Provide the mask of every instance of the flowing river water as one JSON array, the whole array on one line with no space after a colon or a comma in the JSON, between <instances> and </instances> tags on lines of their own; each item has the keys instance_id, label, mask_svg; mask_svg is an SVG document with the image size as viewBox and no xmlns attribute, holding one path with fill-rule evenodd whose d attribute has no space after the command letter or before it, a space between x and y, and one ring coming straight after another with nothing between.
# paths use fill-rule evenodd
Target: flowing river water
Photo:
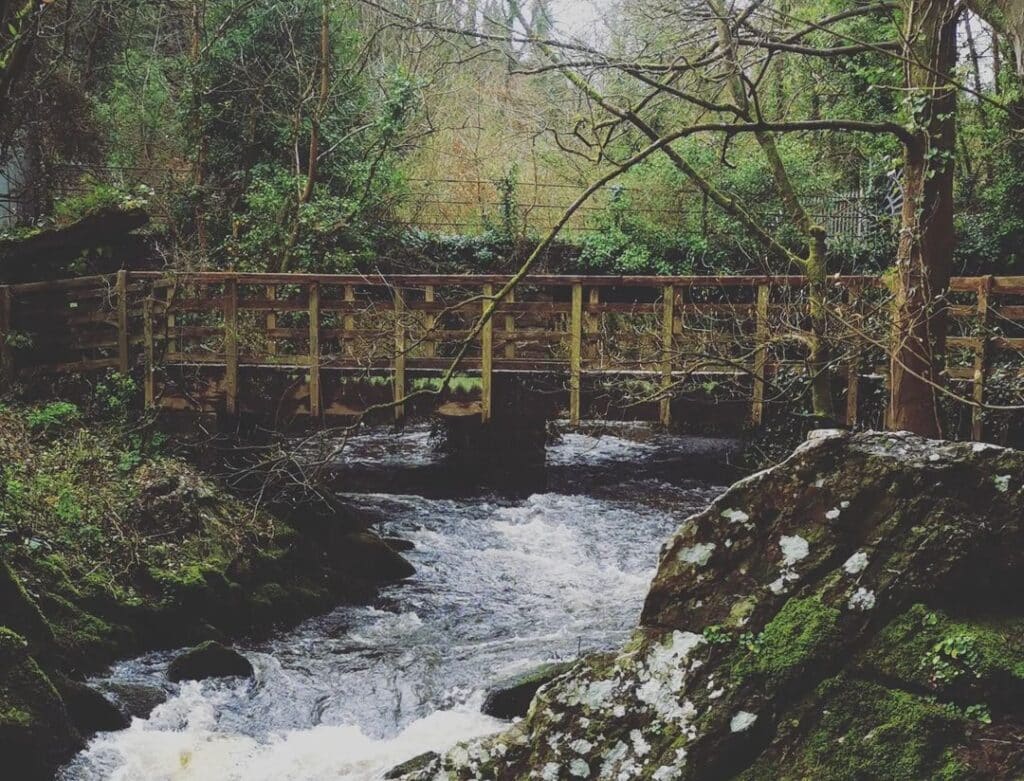
<instances>
[{"instance_id":1,"label":"flowing river water","mask_svg":"<svg viewBox=\"0 0 1024 781\"><path fill-rule=\"evenodd\" d=\"M154 653L119 664L92 682L109 692L127 684L163 687L169 698L145 719L135 719L127 730L99 734L61 774L62 780L325 781L329 779L377 779L395 765L428 750L441 751L459 741L502 729L505 724L479 712L486 686L547 661L564 660L621 643L635 625L663 541L689 515L705 506L719 489L688 478L686 466L671 469L673 454L704 447L712 458L716 445L663 435L650 436L643 427L626 426L612 434L566 434L546 453L558 489L515 500L485 495L451 500L399 494L361 494L351 498L385 519L378 529L416 544L406 555L418 571L411 580L386 588L372 607L343 606L266 641L236 644L256 668L254 680L226 679L168 684L164 672L174 653ZM412 430L394 441L371 437L354 442L349 457L396 464L431 446L422 430Z\"/></svg>"}]
</instances>

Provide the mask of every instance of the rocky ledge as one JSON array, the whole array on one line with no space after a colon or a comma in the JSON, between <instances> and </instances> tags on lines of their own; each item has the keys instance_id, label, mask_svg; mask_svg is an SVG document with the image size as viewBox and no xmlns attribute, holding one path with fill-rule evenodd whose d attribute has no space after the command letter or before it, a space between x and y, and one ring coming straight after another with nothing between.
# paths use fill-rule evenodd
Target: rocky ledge
<instances>
[{"instance_id":1,"label":"rocky ledge","mask_svg":"<svg viewBox=\"0 0 1024 781\"><path fill-rule=\"evenodd\" d=\"M158 452L148 452L113 425L86 425L74 404L57 403L34 409L0 405L0 751L6 776L24 781L49 778L94 732L125 727L129 715L145 715L163 696L162 690L115 692L115 704L84 683L85 677L116 659L156 648L172 648L235 636L265 634L340 603L372 601L377 585L412 576L414 568L359 519L335 502L315 502L305 495L275 496L273 508L233 493L186 462ZM171 671L176 679L252 672L245 660L216 645L204 645Z\"/></svg>"},{"instance_id":2,"label":"rocky ledge","mask_svg":"<svg viewBox=\"0 0 1024 781\"><path fill-rule=\"evenodd\" d=\"M704 512L688 520L664 547L639 626L630 643L618 652L589 657L539 691L526 718L501 735L460 745L405 777L409 779L701 779L901 779L1020 778L1024 770L1024 610L1018 598L1024 574L1024 453L981 444L936 442L904 434L817 434L780 465L736 483Z\"/></svg>"}]
</instances>

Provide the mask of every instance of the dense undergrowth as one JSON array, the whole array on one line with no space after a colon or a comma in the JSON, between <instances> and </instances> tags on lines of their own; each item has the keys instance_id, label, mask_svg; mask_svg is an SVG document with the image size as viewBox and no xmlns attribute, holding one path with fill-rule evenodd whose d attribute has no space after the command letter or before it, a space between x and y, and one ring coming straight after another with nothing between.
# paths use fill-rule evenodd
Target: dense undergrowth
<instances>
[{"instance_id":1,"label":"dense undergrowth","mask_svg":"<svg viewBox=\"0 0 1024 781\"><path fill-rule=\"evenodd\" d=\"M316 516L287 524L248 497L232 495L218 482L171 453L149 422L130 419L119 393L132 391L128 382L112 376L88 400L30 406L7 401L0 408L0 755L16 757L17 779L46 778L93 731L124 726L115 707L78 681L118 658L155 648L179 647L204 640L266 632L342 601L369 599L375 583L412 574L410 566L354 518Z\"/></svg>"}]
</instances>

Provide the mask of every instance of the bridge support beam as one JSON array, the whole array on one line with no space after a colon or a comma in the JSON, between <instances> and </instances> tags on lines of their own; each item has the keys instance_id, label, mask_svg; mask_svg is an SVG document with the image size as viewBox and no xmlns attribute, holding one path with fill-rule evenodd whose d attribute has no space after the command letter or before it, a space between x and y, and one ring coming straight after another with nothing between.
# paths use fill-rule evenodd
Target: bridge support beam
<instances>
[{"instance_id":1,"label":"bridge support beam","mask_svg":"<svg viewBox=\"0 0 1024 781\"><path fill-rule=\"evenodd\" d=\"M751 413L751 421L753 425L758 426L762 424L764 419L765 375L767 364L767 352L768 320L770 297L770 285L762 284L757 287L757 296L755 316L755 350L753 366L753 387Z\"/></svg>"},{"instance_id":2,"label":"bridge support beam","mask_svg":"<svg viewBox=\"0 0 1024 781\"><path fill-rule=\"evenodd\" d=\"M237 280L232 278L225 281L224 286L223 311L224 329L225 371L225 407L228 416L235 416L238 411L238 326L237 322L238 300Z\"/></svg>"},{"instance_id":3,"label":"bridge support beam","mask_svg":"<svg viewBox=\"0 0 1024 781\"><path fill-rule=\"evenodd\" d=\"M494 320L493 311L483 325L481 333L481 422L486 423L490 422L492 415L493 378L493 326ZM493 293L493 284L485 284L482 289L483 298L482 310L485 314L492 305Z\"/></svg>"},{"instance_id":4,"label":"bridge support beam","mask_svg":"<svg viewBox=\"0 0 1024 781\"><path fill-rule=\"evenodd\" d=\"M155 389L154 378L155 368L153 322L154 300L150 295L143 300L143 333L144 355L144 374L143 378L144 396L144 403L147 410L152 409L155 405Z\"/></svg>"},{"instance_id":5,"label":"bridge support beam","mask_svg":"<svg viewBox=\"0 0 1024 781\"><path fill-rule=\"evenodd\" d=\"M393 366L393 383L394 417L396 421L401 421L405 415L405 406L403 402L406 395L406 356L407 350L406 329L404 319L405 306L401 291L397 286L394 290L395 345L395 354Z\"/></svg>"},{"instance_id":6,"label":"bridge support beam","mask_svg":"<svg viewBox=\"0 0 1024 781\"><path fill-rule=\"evenodd\" d=\"M582 312L583 292L582 283L573 283L572 290L570 321L570 380L569 384L570 396L569 413L571 426L579 425L581 417L581 384L582 362Z\"/></svg>"},{"instance_id":7,"label":"bridge support beam","mask_svg":"<svg viewBox=\"0 0 1024 781\"><path fill-rule=\"evenodd\" d=\"M981 333L976 342L973 375L972 399L975 404L971 412L971 438L975 441L981 441L984 435L983 405L985 396L985 385L990 341L988 336L989 320L989 295L993 285L993 276L985 276L979 283L977 294L977 317L979 328Z\"/></svg>"},{"instance_id":8,"label":"bridge support beam","mask_svg":"<svg viewBox=\"0 0 1024 781\"><path fill-rule=\"evenodd\" d=\"M129 347L127 285L128 272L124 270L117 271L115 286L117 313L118 343L118 368L121 374L129 374Z\"/></svg>"},{"instance_id":9,"label":"bridge support beam","mask_svg":"<svg viewBox=\"0 0 1024 781\"><path fill-rule=\"evenodd\" d=\"M318 420L321 416L321 366L320 343L320 286L315 282L310 285L309 296L309 402L311 418Z\"/></svg>"},{"instance_id":10,"label":"bridge support beam","mask_svg":"<svg viewBox=\"0 0 1024 781\"><path fill-rule=\"evenodd\" d=\"M12 329L12 297L10 288L5 285L0 287L0 392L4 391L14 382L14 368L13 351L11 343Z\"/></svg>"},{"instance_id":11,"label":"bridge support beam","mask_svg":"<svg viewBox=\"0 0 1024 781\"><path fill-rule=\"evenodd\" d=\"M673 345L675 310L674 306L676 291L674 286L666 285L663 290L663 317L661 341L661 397L659 401L659 419L662 426L669 426L671 422L671 400Z\"/></svg>"}]
</instances>

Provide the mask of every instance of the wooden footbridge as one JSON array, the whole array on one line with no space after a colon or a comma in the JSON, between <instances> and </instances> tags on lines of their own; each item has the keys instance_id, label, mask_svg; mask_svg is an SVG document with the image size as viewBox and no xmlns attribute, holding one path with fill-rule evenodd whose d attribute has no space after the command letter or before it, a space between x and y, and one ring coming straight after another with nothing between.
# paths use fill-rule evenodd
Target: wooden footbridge
<instances>
[{"instance_id":1,"label":"wooden footbridge","mask_svg":"<svg viewBox=\"0 0 1024 781\"><path fill-rule=\"evenodd\" d=\"M402 417L408 389L442 372L469 339L459 371L479 379L480 397L476 409L485 421L491 416L493 379L498 373L543 374L565 377L570 420L580 420L584 383L625 377L659 400L661 422L669 423L672 394L688 380L726 377L747 395L752 422L762 421L773 378L805 368L795 334L806 328L806 280L802 277L530 276L497 306L493 316L473 335L485 305L509 277L493 275L326 275L211 272L179 273L124 271L114 275L0 286L0 369L6 383L57 372L89 372L106 369L142 375L146 405L238 413L261 403L249 390L262 372L287 376L295 412L319 418L360 412L346 393L347 382L362 375L389 384L396 417ZM1024 277L954 278L950 293L949 374L975 402L983 400L989 368L1000 363L1007 352L1024 352ZM864 375L885 373L884 324L892 297L877 277L834 277L830 283L837 361L834 367L848 425L857 423L859 387ZM972 435L981 437L981 414L975 409Z\"/></svg>"}]
</instances>

